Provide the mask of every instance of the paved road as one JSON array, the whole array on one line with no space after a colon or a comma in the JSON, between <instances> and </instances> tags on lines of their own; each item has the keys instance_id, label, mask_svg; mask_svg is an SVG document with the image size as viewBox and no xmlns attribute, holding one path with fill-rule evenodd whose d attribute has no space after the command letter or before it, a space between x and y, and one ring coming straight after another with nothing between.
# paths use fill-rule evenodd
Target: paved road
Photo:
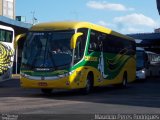
<instances>
[{"instance_id":1,"label":"paved road","mask_svg":"<svg viewBox=\"0 0 160 120\"><path fill-rule=\"evenodd\" d=\"M92 94L86 95L82 95L75 91L58 91L54 92L49 96L43 95L40 90L28 89L23 89L19 87L19 80L11 80L1 83L0 84L0 113L21 114L92 114L99 113L103 114L107 113L108 114L119 113L123 114L126 113L130 114L131 113L160 113L160 78L154 78L143 82L136 82L127 86L129 87L124 89L120 88L112 87L100 88L96 88Z\"/></svg>"}]
</instances>

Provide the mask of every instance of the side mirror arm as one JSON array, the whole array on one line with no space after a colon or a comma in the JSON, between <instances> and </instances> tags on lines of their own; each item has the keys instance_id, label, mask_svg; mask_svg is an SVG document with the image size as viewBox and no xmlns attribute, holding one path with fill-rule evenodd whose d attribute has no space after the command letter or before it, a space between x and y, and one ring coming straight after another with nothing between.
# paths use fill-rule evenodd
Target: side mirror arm
<instances>
[{"instance_id":1,"label":"side mirror arm","mask_svg":"<svg viewBox=\"0 0 160 120\"><path fill-rule=\"evenodd\" d=\"M24 37L26 34L24 33L25 34L20 34L15 37L14 42L14 47L16 50L17 46L18 40Z\"/></svg>"},{"instance_id":2,"label":"side mirror arm","mask_svg":"<svg viewBox=\"0 0 160 120\"><path fill-rule=\"evenodd\" d=\"M76 45L78 37L82 36L83 34L84 33L79 32L77 33L76 33L72 36L70 44L71 49L75 49L76 47Z\"/></svg>"}]
</instances>

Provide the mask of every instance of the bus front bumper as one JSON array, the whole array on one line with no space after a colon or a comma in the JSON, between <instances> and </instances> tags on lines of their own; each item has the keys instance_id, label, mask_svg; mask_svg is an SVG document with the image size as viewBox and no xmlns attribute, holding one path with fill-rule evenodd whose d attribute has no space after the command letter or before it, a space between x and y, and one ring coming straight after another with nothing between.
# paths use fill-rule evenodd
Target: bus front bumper
<instances>
[{"instance_id":1,"label":"bus front bumper","mask_svg":"<svg viewBox=\"0 0 160 120\"><path fill-rule=\"evenodd\" d=\"M21 87L26 88L51 88L55 89L53 88L58 89L72 89L72 87L71 82L69 77L65 77L57 79L48 79L48 80L43 77L37 77L37 79L31 79L26 77L22 77L21 75L20 79Z\"/></svg>"}]
</instances>

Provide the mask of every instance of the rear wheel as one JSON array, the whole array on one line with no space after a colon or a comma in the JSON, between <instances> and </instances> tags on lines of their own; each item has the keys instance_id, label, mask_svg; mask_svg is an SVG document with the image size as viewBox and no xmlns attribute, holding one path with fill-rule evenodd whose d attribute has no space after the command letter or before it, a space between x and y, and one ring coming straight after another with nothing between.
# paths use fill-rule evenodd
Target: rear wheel
<instances>
[{"instance_id":1,"label":"rear wheel","mask_svg":"<svg viewBox=\"0 0 160 120\"><path fill-rule=\"evenodd\" d=\"M126 87L127 87L128 82L127 77L127 73L124 73L123 78L121 85L121 87L125 88Z\"/></svg>"},{"instance_id":2,"label":"rear wheel","mask_svg":"<svg viewBox=\"0 0 160 120\"><path fill-rule=\"evenodd\" d=\"M41 92L45 94L51 94L52 93L52 89L41 89Z\"/></svg>"},{"instance_id":3,"label":"rear wheel","mask_svg":"<svg viewBox=\"0 0 160 120\"><path fill-rule=\"evenodd\" d=\"M82 89L83 94L87 94L91 93L91 92L93 88L93 80L91 76L88 76L86 80L86 84L85 88Z\"/></svg>"}]
</instances>

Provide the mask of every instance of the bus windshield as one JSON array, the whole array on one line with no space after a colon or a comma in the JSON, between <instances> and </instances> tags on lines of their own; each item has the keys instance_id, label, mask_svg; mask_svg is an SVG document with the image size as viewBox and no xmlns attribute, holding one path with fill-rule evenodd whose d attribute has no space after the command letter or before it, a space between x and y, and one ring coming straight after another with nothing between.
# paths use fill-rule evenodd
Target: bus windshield
<instances>
[{"instance_id":1,"label":"bus windshield","mask_svg":"<svg viewBox=\"0 0 160 120\"><path fill-rule=\"evenodd\" d=\"M137 61L136 59L137 63L137 69L139 69L144 68L145 64L145 61L144 52L140 51L136 51L136 55L138 55L136 57Z\"/></svg>"},{"instance_id":2,"label":"bus windshield","mask_svg":"<svg viewBox=\"0 0 160 120\"><path fill-rule=\"evenodd\" d=\"M76 32L73 30L67 30L65 31L54 31L36 32L29 32L27 36L26 41L24 45L23 55L22 60L22 66L25 65L29 66L35 69L42 68L65 69L63 68L71 64L72 58L72 51L70 47L70 42L72 35Z\"/></svg>"}]
</instances>

